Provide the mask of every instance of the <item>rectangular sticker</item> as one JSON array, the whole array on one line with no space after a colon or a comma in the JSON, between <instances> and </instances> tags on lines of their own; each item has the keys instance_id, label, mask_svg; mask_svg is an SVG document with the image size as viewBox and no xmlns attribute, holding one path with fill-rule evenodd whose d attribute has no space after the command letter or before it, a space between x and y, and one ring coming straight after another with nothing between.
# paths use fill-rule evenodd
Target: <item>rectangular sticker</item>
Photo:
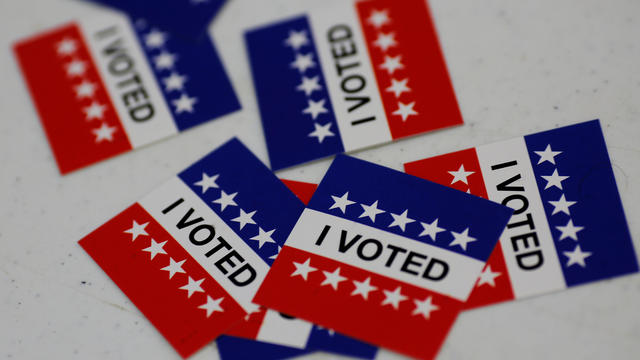
<instances>
[{"instance_id":1,"label":"rectangular sticker","mask_svg":"<svg viewBox=\"0 0 640 360\"><path fill-rule=\"evenodd\" d=\"M280 169L335 154L360 149L414 135L463 123L429 11L425 0L409 0L400 2L389 0L347 1L335 2L303 15L250 31L245 34L257 97L272 169Z\"/></svg>"},{"instance_id":2,"label":"rectangular sticker","mask_svg":"<svg viewBox=\"0 0 640 360\"><path fill-rule=\"evenodd\" d=\"M512 213L507 207L393 170L339 154L332 164L294 228L254 299L256 303L312 322L364 341L415 357L434 358L444 340Z\"/></svg>"},{"instance_id":3,"label":"rectangular sticker","mask_svg":"<svg viewBox=\"0 0 640 360\"><path fill-rule=\"evenodd\" d=\"M239 141L234 139L209 154L82 239L79 243L183 357L189 356L249 314L258 310L252 299L300 214L303 210L303 203Z\"/></svg>"},{"instance_id":4,"label":"rectangular sticker","mask_svg":"<svg viewBox=\"0 0 640 360\"><path fill-rule=\"evenodd\" d=\"M498 245L489 259L466 305L471 308L547 293L590 282L636 272L638 265L599 121L595 120L500 142L476 147L405 164L405 172L497 202L514 209L514 213Z\"/></svg>"},{"instance_id":5,"label":"rectangular sticker","mask_svg":"<svg viewBox=\"0 0 640 360\"><path fill-rule=\"evenodd\" d=\"M216 51L209 38L197 43L185 42L144 20L129 18L121 14L109 12L100 17L75 21L17 43L14 50L60 170L64 174L105 159L151 143L239 109L240 105Z\"/></svg>"}]
</instances>

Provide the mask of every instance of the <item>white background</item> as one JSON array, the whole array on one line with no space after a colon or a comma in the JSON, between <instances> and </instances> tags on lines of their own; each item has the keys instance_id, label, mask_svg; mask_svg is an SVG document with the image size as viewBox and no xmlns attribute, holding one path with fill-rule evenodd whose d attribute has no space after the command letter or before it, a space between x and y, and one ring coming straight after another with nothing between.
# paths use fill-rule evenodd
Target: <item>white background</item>
<instances>
[{"instance_id":1,"label":"white background","mask_svg":"<svg viewBox=\"0 0 640 360\"><path fill-rule=\"evenodd\" d=\"M77 240L195 160L236 134L263 160L267 159L241 31L249 26L296 13L315 4L308 0L230 0L213 24L212 31L244 110L161 142L65 176L60 176L10 49L11 42L76 17L100 14L99 8L77 1L27 0L3 0L0 7L0 173L0 358L115 359L178 359L178 355L77 244ZM355 153L358 157L399 169L404 162L589 119L601 118L636 249L640 248L640 140L640 3L636 0L546 0L530 1L486 0L433 0L432 10L466 125ZM640 276L634 275L532 299L489 307L463 314L456 323L438 359L494 358L507 359L567 358L572 359L636 358L640 350ZM318 182L330 162L322 161L277 173L281 177ZM213 359L214 347L208 347L195 358Z\"/></svg>"}]
</instances>

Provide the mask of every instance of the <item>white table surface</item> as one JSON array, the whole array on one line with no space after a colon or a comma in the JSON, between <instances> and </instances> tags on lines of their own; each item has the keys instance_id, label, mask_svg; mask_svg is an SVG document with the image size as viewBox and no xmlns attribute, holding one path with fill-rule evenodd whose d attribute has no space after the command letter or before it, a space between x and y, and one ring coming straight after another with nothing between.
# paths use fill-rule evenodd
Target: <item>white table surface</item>
<instances>
[{"instance_id":1,"label":"white table surface","mask_svg":"<svg viewBox=\"0 0 640 360\"><path fill-rule=\"evenodd\" d=\"M100 14L100 8L77 1L29 0L3 0L0 7L0 173L0 358L107 359L178 359L178 355L78 245L76 241L159 184L235 134L266 162L267 157L242 38L243 28L299 12L315 4L309 0L231 0L210 27L242 103L243 110L161 142L61 177L10 49L11 42L76 17ZM400 169L403 162L594 118L601 118L636 250L640 248L640 2L636 0L547 0L527 1L493 0L432 0L432 10L466 125L355 153L357 157ZM640 276L633 275L535 298L475 310L460 315L438 359L466 359L473 358L512 359L564 358L573 359L633 359L640 353ZM277 173L284 178L319 182L330 161L326 160ZM193 358L215 359L215 348L210 345Z\"/></svg>"}]
</instances>

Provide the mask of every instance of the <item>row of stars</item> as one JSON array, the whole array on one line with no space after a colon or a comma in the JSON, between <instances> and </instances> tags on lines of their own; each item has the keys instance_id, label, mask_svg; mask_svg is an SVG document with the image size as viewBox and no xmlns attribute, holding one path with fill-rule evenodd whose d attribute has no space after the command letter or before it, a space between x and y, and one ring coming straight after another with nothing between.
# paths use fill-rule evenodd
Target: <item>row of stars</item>
<instances>
[{"instance_id":1,"label":"row of stars","mask_svg":"<svg viewBox=\"0 0 640 360\"><path fill-rule=\"evenodd\" d=\"M439 219L437 218L430 223L418 221L422 227L422 231L417 237L429 237L434 243L437 239L437 234L448 230L438 226ZM457 232L449 230L454 239L449 243L449 247L458 246L466 252L468 243L477 241L476 238L469 236L469 229L468 227L461 232ZM396 226L404 232L408 224L416 222L416 220L408 217L408 209L406 209L400 214L388 212L393 221L386 227L391 228ZM387 212L387 211L378 208L378 199L370 205L359 203L363 211L357 218L369 218L375 224L377 215ZM347 207L357 203L348 199L349 193L348 191L341 196L331 195L333 203L328 210L336 209L345 214Z\"/></svg>"},{"instance_id":2,"label":"row of stars","mask_svg":"<svg viewBox=\"0 0 640 360\"><path fill-rule=\"evenodd\" d=\"M349 296L361 296L363 300L369 300L369 294L376 291L382 291L385 297L380 304L382 306L390 305L393 309L398 310L401 302L410 298L402 293L401 286L397 286L394 290L388 290L377 287L371 284L371 276L361 281L349 279L340 274L340 266L332 271L323 270L311 266L309 257L303 263L292 261L295 270L291 273L291 277L300 276L304 281L308 280L309 273L316 271L321 271L325 277L319 286L329 286L336 291L342 282L352 282L354 288ZM432 312L438 310L440 306L434 305L432 296L428 296L423 300L413 299L415 307L410 315L422 315L425 319L429 319Z\"/></svg>"},{"instance_id":3,"label":"row of stars","mask_svg":"<svg viewBox=\"0 0 640 360\"><path fill-rule=\"evenodd\" d=\"M408 85L409 78L404 78L399 80L392 76L398 70L404 69L401 55L392 56L387 54L388 50L398 45L394 32L382 32L381 29L385 26L391 23L388 9L382 10L373 10L367 19L367 23L375 28L378 32L377 38L372 42L374 47L379 48L385 55L383 63L379 65L379 68L386 71L391 78L391 85L384 90L393 93L396 99L399 99L403 93L410 93L411 89ZM415 101L406 103L398 100L398 108L392 114L400 117L404 123L410 116L415 116L419 114L415 109Z\"/></svg>"},{"instance_id":4,"label":"row of stars","mask_svg":"<svg viewBox=\"0 0 640 360\"><path fill-rule=\"evenodd\" d=\"M228 193L221 189L217 183L220 176L218 173L211 176L204 172L203 171L201 180L194 183L195 186L200 186L203 195L210 188L220 189L220 196L211 202L220 205L220 211L223 212L230 207L239 207L239 216L230 220L239 224L239 230L241 230L247 225L256 225L258 228L258 234L249 239L259 242L257 243L260 250L265 243L276 243L272 236L276 229L265 231L262 227L258 226L253 217L257 212L257 210L247 212L240 208L235 201L235 198L238 194L238 192ZM268 258L272 260L276 258L281 248L279 245L275 254Z\"/></svg>"},{"instance_id":5,"label":"row of stars","mask_svg":"<svg viewBox=\"0 0 640 360\"><path fill-rule=\"evenodd\" d=\"M307 77L303 74L309 69L315 68L317 65L313 58L313 52L303 54L299 52L301 48L310 44L306 30L295 31L290 29L288 37L284 41L285 46L291 47L295 52L295 60L290 64L291 68L297 69L302 77L301 82L295 90L304 92L307 99L307 107L301 111L303 115L310 115L313 121L314 129L308 136L315 137L320 144L328 137L336 136L330 129L333 124L330 122L323 125L316 122L316 120L320 114L327 113L330 111L325 107L326 99L321 99L317 101L310 99L314 91L320 91L322 88L319 75Z\"/></svg>"},{"instance_id":6,"label":"row of stars","mask_svg":"<svg viewBox=\"0 0 640 360\"><path fill-rule=\"evenodd\" d=\"M563 251L563 255L567 256L567 261L566 266L578 265L584 268L586 267L585 259L591 256L592 252L583 251L578 243L573 251ZM573 220L570 218L565 226L555 226L561 232L559 240L570 238L575 241L579 241L577 232L584 230L584 226L577 226L573 224ZM552 216L561 212L571 217L569 207L575 205L578 201L568 201L563 193L558 201L548 201L555 207L552 212ZM554 151L549 143L543 151L533 151L539 156L538 165L548 162L556 166L555 157L561 154L564 151ZM568 176L560 176L556 167L550 176L540 176L547 181L545 190L551 187L556 187L563 191L562 182L570 177Z\"/></svg>"},{"instance_id":7,"label":"row of stars","mask_svg":"<svg viewBox=\"0 0 640 360\"><path fill-rule=\"evenodd\" d=\"M184 91L184 83L188 80L187 76L181 74L174 69L178 56L171 53L166 50L165 45L168 38L167 34L157 29L152 29L143 36L145 46L149 52L157 50L161 53L153 57L154 67L159 71L171 71L170 75L162 79L166 92L170 93L175 91L180 92L180 97L171 101L175 108L176 114L180 114L185 112L194 113L194 106L198 101L197 97L191 97Z\"/></svg>"},{"instance_id":8,"label":"row of stars","mask_svg":"<svg viewBox=\"0 0 640 360\"><path fill-rule=\"evenodd\" d=\"M85 99L91 99L91 105L82 108L86 121L91 121L95 119L104 120L104 113L107 109L107 106L93 99L98 86L84 77L88 68L87 62L77 58L77 51L79 47L78 41L68 37L65 37L55 45L57 54L61 58L72 57L71 61L65 65L66 73L69 78L82 78L82 82L74 87L77 99L81 101ZM95 135L94 143L100 143L104 141L112 142L114 132L117 131L117 127L109 126L106 122L102 122L101 126L90 131Z\"/></svg>"},{"instance_id":9,"label":"row of stars","mask_svg":"<svg viewBox=\"0 0 640 360\"><path fill-rule=\"evenodd\" d=\"M187 298L191 298L194 293L199 292L205 293L201 286L205 278L199 280L195 280L185 272L183 266L187 259L176 261L170 256L168 265L160 269L169 273L169 279L172 279L175 274L182 273L187 275L187 284L178 289L187 291ZM206 303L197 307L206 311L207 318L209 318L213 312L224 312L224 310L220 305L224 297L214 299L207 294ZM150 246L141 250L145 252L149 252L151 262L159 254L168 255L164 248L167 241L159 243L150 237ZM145 229L149 222L140 224L135 220L133 220L132 227L122 232L132 235L132 243L140 236L149 236Z\"/></svg>"}]
</instances>

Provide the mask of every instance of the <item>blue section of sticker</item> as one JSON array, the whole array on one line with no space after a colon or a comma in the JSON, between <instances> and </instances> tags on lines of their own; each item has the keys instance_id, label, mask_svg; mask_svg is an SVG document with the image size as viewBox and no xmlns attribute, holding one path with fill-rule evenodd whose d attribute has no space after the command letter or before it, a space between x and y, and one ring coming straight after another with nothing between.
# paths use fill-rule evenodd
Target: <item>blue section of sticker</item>
<instances>
[{"instance_id":1,"label":"blue section of sticker","mask_svg":"<svg viewBox=\"0 0 640 360\"><path fill-rule=\"evenodd\" d=\"M598 119L583 123L525 136L525 140L543 204L567 285L571 286L639 271L638 265L629 230L618 191L602 131Z\"/></svg>"}]
</instances>

